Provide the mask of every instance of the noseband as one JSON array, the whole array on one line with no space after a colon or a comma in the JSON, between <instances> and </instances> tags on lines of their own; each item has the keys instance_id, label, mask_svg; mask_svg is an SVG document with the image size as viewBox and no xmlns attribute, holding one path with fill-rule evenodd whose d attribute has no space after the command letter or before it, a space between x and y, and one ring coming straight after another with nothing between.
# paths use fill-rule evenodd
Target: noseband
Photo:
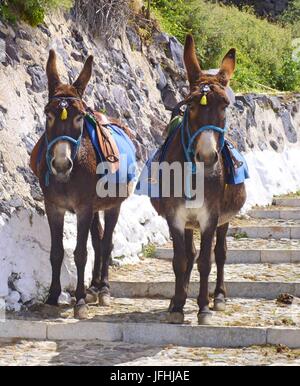
<instances>
[{"instance_id":1,"label":"noseband","mask_svg":"<svg viewBox=\"0 0 300 386\"><path fill-rule=\"evenodd\" d=\"M46 153L46 161L48 170L45 175L45 184L47 188L49 185L50 174L51 175L53 174L51 164L52 159L51 158L51 152L52 148L57 142L62 141L67 141L71 143L72 149L72 153L71 157L73 162L77 155L81 142L82 136L82 132L77 140L69 136L64 135L56 137L50 143L47 137L47 133L45 133ZM54 97L49 100L56 100L60 101L59 106L63 111L67 109L69 105L68 101L73 100L81 101L81 99L76 97ZM61 118L64 120L66 119Z\"/></svg>"},{"instance_id":2,"label":"noseband","mask_svg":"<svg viewBox=\"0 0 300 386\"><path fill-rule=\"evenodd\" d=\"M181 126L181 141L185 156L187 162L192 163L192 171L194 175L196 172L196 166L193 160L195 155L194 146L193 146L196 139L201 133L208 130L212 130L220 134L219 147L219 152L221 152L224 146L225 140L225 134L227 130L227 127L221 128L217 126L213 125L206 125L201 127L197 129L195 133L191 134L188 123L188 107L185 111L183 119ZM185 132L188 138L187 144L185 141Z\"/></svg>"}]
</instances>

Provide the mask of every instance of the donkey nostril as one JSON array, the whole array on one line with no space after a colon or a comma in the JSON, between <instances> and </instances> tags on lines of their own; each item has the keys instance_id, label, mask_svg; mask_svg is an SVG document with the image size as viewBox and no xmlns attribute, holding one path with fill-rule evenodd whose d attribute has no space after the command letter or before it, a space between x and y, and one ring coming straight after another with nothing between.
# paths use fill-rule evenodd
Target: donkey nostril
<instances>
[{"instance_id":1,"label":"donkey nostril","mask_svg":"<svg viewBox=\"0 0 300 386\"><path fill-rule=\"evenodd\" d=\"M72 169L73 165L73 163L71 159L68 159L68 170Z\"/></svg>"},{"instance_id":2,"label":"donkey nostril","mask_svg":"<svg viewBox=\"0 0 300 386\"><path fill-rule=\"evenodd\" d=\"M201 162L203 160L200 154L201 153L196 153L195 157L197 162Z\"/></svg>"}]
</instances>

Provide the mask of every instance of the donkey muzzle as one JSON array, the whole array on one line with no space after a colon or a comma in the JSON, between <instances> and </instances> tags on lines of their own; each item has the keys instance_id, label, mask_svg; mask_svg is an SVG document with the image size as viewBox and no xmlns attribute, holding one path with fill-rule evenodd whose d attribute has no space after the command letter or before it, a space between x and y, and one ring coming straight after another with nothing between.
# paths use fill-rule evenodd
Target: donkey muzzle
<instances>
[{"instance_id":1,"label":"donkey muzzle","mask_svg":"<svg viewBox=\"0 0 300 386\"><path fill-rule=\"evenodd\" d=\"M203 162L205 167L212 167L218 162L219 156L217 151L215 151L208 153L204 154L200 153L199 152L195 154L196 161L199 162Z\"/></svg>"}]
</instances>

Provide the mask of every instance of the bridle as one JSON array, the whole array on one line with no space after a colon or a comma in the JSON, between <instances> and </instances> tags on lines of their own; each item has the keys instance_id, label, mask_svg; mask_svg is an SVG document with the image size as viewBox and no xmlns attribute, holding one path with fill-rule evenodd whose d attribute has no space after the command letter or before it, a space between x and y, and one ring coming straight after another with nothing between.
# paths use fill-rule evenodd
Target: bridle
<instances>
[{"instance_id":1,"label":"bridle","mask_svg":"<svg viewBox=\"0 0 300 386\"><path fill-rule=\"evenodd\" d=\"M208 130L212 130L220 134L219 145L218 150L220 154L223 149L225 142L225 134L227 130L226 123L223 128L213 125L206 125L199 128L192 134L189 127L189 110L188 106L187 106L184 113L182 122L180 124L180 128L181 142L185 158L187 163L186 184L186 198L191 200L190 183L192 175L196 174L197 170L196 164L194 160L195 156L194 143L197 137L203 132ZM186 99L178 104L175 108L175 110L180 111L180 107L187 105L192 97L200 95L201 99L200 104L207 105L207 100L206 96L211 90L211 85L203 82L200 86L199 92L190 94Z\"/></svg>"},{"instance_id":2,"label":"bridle","mask_svg":"<svg viewBox=\"0 0 300 386\"><path fill-rule=\"evenodd\" d=\"M51 162L52 161L51 154L52 147L59 141L67 141L71 143L72 149L71 158L73 162L76 157L81 143L82 137L83 132L81 131L80 135L77 140L69 136L63 135L55 138L49 142L47 135L45 132L46 155L46 161L48 170L45 175L45 184L48 188L49 184L50 175L53 175ZM83 102L79 97L74 97L57 96L50 98L49 103L54 100L60 101L59 106L62 110L63 115L69 106L69 101L78 101ZM62 115L60 119L65 120Z\"/></svg>"}]
</instances>

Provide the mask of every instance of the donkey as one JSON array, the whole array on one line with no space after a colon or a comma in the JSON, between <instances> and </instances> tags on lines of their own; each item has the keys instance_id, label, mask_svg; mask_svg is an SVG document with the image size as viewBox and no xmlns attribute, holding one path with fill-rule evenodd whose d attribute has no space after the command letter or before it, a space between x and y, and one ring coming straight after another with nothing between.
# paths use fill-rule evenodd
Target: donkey
<instances>
[{"instance_id":1,"label":"donkey","mask_svg":"<svg viewBox=\"0 0 300 386\"><path fill-rule=\"evenodd\" d=\"M226 185L225 180L225 166L221 151L224 140L225 112L229 102L226 92L226 88L234 72L236 63L236 52L233 48L224 56L218 75L209 75L202 72L196 56L195 44L192 35L187 35L184 50L184 60L190 86L190 93L183 103L187 105L186 117L189 134L186 127L183 135L185 141L192 137L191 149L192 161L195 165L199 162L204 163L204 202L202 207L190 209L186 206L186 197L177 197L171 193L171 197L152 198L151 201L158 213L166 218L173 242L174 255L173 260L173 267L176 279L175 286L175 294L170 303L168 318L170 323L182 323L184 319L183 309L186 301L189 282L196 254L193 238L194 227L200 227L201 239L200 254L197 262L200 275L200 288L198 300L199 311L198 316L198 324L210 324L212 313L209 308L209 297L208 280L211 269L211 257L214 238L216 233L216 242L214 250L217 269L217 281L214 296L214 310L220 311L225 309L224 265L226 260L226 238L230 218L239 212L246 200L246 194L244 182L237 185ZM179 162L183 165L186 160L181 133L177 130L165 153L165 161L170 164L174 162ZM175 181L171 179L171 185Z\"/></svg>"},{"instance_id":2,"label":"donkey","mask_svg":"<svg viewBox=\"0 0 300 386\"><path fill-rule=\"evenodd\" d=\"M110 254L113 248L112 237L119 215L121 204L126 197L114 197L98 198L96 191L96 185L99 178L96 173L97 161L94 149L84 124L84 119L86 107L82 99L84 92L92 74L93 56L88 57L78 78L72 85L62 84L57 69L55 52L50 50L46 71L48 79L49 101L45 108L46 120L46 130L45 134L48 151L43 151L39 173L39 182L44 195L45 209L51 231L51 247L50 258L52 269L52 280L46 304L57 305L61 290L60 275L64 255L63 238L64 217L67 210L77 215L77 242L74 255L77 272L76 304L74 308L74 316L80 319L88 317L88 308L86 300L86 292L84 284L84 275L87 258L87 240L90 231L95 255L94 265L91 286L93 295L98 295L99 305L106 306L110 305L110 290L108 276ZM103 231L99 217L99 211L104 211L104 220L105 226ZM44 176L50 173L48 185Z\"/></svg>"}]
</instances>

